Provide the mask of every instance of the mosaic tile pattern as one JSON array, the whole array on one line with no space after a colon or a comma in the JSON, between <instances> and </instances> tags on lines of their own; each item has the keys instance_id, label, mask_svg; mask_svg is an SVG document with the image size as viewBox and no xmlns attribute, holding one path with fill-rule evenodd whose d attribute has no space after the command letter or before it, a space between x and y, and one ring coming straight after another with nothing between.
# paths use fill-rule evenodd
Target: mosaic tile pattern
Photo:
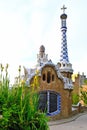
<instances>
[{"instance_id":1,"label":"mosaic tile pattern","mask_svg":"<svg viewBox=\"0 0 87 130\"><path fill-rule=\"evenodd\" d=\"M62 40L61 45L61 49L60 62L69 62L68 53L67 45L66 32L67 31L66 27L62 27L61 29L62 33Z\"/></svg>"}]
</instances>

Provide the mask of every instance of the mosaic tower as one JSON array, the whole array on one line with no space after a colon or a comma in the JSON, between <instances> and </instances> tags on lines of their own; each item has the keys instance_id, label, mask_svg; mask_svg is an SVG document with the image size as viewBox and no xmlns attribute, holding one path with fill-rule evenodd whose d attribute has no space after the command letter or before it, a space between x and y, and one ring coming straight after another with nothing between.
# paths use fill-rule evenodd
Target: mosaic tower
<instances>
[{"instance_id":1,"label":"mosaic tower","mask_svg":"<svg viewBox=\"0 0 87 130\"><path fill-rule=\"evenodd\" d=\"M66 22L67 16L63 10L64 13L60 16L61 20L61 28L62 36L61 49L60 62L67 62L68 63L69 62L68 53L67 44L66 31L67 31ZM64 5L62 9L65 10L66 8L65 9Z\"/></svg>"},{"instance_id":2,"label":"mosaic tower","mask_svg":"<svg viewBox=\"0 0 87 130\"><path fill-rule=\"evenodd\" d=\"M68 72L73 73L72 66L72 65L69 61L68 53L67 42L67 38L66 34L67 30L66 22L67 16L65 13L65 9L67 9L64 5L61 9L63 10L63 14L60 16L61 22L61 27L62 37L61 48L60 61L58 64L60 68L60 72L65 73L63 72Z\"/></svg>"}]
</instances>

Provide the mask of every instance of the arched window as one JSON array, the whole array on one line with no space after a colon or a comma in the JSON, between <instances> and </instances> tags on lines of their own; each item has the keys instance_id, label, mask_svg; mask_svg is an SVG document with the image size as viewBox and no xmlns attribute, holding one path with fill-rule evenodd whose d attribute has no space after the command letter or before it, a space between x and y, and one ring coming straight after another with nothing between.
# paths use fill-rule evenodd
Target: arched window
<instances>
[{"instance_id":1,"label":"arched window","mask_svg":"<svg viewBox=\"0 0 87 130\"><path fill-rule=\"evenodd\" d=\"M44 82L46 79L46 75L44 73L42 78Z\"/></svg>"},{"instance_id":2,"label":"arched window","mask_svg":"<svg viewBox=\"0 0 87 130\"><path fill-rule=\"evenodd\" d=\"M47 73L47 83L50 83L51 79L51 75L49 71Z\"/></svg>"},{"instance_id":3,"label":"arched window","mask_svg":"<svg viewBox=\"0 0 87 130\"><path fill-rule=\"evenodd\" d=\"M42 91L41 93L40 91L40 95L39 98L40 96L39 101L39 109L42 111L47 113L47 115L52 116L52 115L56 115L56 114L60 113L61 109L61 98L60 94L52 91Z\"/></svg>"}]
</instances>

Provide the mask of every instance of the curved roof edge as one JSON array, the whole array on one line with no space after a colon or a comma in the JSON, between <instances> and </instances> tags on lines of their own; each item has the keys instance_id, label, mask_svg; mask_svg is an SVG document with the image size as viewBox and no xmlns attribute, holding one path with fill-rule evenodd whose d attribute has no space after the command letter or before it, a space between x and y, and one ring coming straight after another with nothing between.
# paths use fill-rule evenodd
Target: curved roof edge
<instances>
[{"instance_id":1,"label":"curved roof edge","mask_svg":"<svg viewBox=\"0 0 87 130\"><path fill-rule=\"evenodd\" d=\"M35 70L31 73L30 77L27 78L27 83L31 84L30 83L31 79L35 76L37 69L39 71L38 76L41 76L41 73L44 67L49 66L53 67L54 68L58 78L62 80L64 84L64 89L68 90L66 89L71 90L73 89L73 85L71 80L70 80L66 77L63 76L60 71L57 65L56 65L50 60L44 64L43 65L38 67L39 68L33 69Z\"/></svg>"}]
</instances>

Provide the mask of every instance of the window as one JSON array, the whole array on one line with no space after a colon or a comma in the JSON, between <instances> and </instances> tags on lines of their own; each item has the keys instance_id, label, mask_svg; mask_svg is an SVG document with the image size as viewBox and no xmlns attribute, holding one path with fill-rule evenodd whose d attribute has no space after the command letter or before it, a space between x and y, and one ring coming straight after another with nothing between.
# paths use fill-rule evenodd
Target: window
<instances>
[{"instance_id":1,"label":"window","mask_svg":"<svg viewBox=\"0 0 87 130\"><path fill-rule=\"evenodd\" d=\"M49 71L47 73L43 73L42 76L42 80L47 82L48 84L55 80L55 75L53 74Z\"/></svg>"},{"instance_id":2,"label":"window","mask_svg":"<svg viewBox=\"0 0 87 130\"><path fill-rule=\"evenodd\" d=\"M46 79L46 77L44 73L43 75L43 81L47 80Z\"/></svg>"},{"instance_id":3,"label":"window","mask_svg":"<svg viewBox=\"0 0 87 130\"><path fill-rule=\"evenodd\" d=\"M47 72L47 83L50 83L51 77L51 76L50 72Z\"/></svg>"},{"instance_id":4,"label":"window","mask_svg":"<svg viewBox=\"0 0 87 130\"><path fill-rule=\"evenodd\" d=\"M63 64L63 67L65 67L65 64Z\"/></svg>"},{"instance_id":5,"label":"window","mask_svg":"<svg viewBox=\"0 0 87 130\"><path fill-rule=\"evenodd\" d=\"M39 95L39 109L44 112L45 111L46 113L47 109L47 92L41 92Z\"/></svg>"},{"instance_id":6,"label":"window","mask_svg":"<svg viewBox=\"0 0 87 130\"><path fill-rule=\"evenodd\" d=\"M51 92L49 98L49 105L50 105L49 109L49 113L51 113L57 110L57 95L56 94Z\"/></svg>"},{"instance_id":7,"label":"window","mask_svg":"<svg viewBox=\"0 0 87 130\"><path fill-rule=\"evenodd\" d=\"M48 115L53 116L51 115L55 115L59 113L60 113L61 107L61 98L60 94L56 93L57 92L46 91L42 91L41 93L40 91L39 105L39 109L44 112L44 110L47 114Z\"/></svg>"}]
</instances>

